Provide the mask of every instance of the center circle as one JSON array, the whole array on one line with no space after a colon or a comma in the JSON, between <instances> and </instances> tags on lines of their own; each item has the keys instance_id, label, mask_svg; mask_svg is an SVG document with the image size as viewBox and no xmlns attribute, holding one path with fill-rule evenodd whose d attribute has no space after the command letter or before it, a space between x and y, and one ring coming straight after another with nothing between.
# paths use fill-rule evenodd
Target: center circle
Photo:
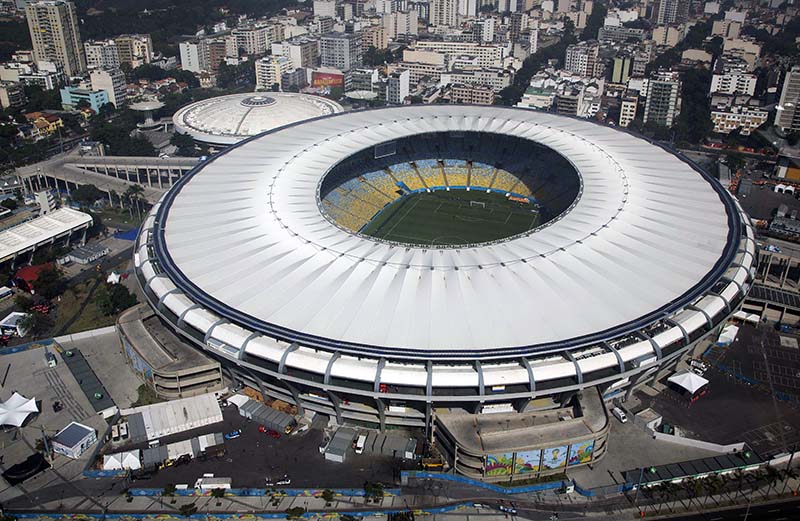
<instances>
[{"instance_id":1,"label":"center circle","mask_svg":"<svg viewBox=\"0 0 800 521\"><path fill-rule=\"evenodd\" d=\"M564 157L550 148L531 140L509 135L475 131L457 132L450 131L415 134L365 148L334 165L319 182L317 203L326 219L347 232L375 240L415 247L454 248L495 242L530 233L561 218L573 208L580 197L582 181L577 169Z\"/></svg>"}]
</instances>

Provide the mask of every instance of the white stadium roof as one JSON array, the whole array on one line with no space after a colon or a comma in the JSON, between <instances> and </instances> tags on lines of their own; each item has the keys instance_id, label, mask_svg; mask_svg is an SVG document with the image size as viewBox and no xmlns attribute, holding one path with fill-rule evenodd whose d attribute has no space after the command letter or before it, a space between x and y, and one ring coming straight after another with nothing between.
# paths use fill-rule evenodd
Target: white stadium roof
<instances>
[{"instance_id":1,"label":"white stadium roof","mask_svg":"<svg viewBox=\"0 0 800 521\"><path fill-rule=\"evenodd\" d=\"M342 112L342 107L337 103L322 97L306 94L270 92L266 93L247 93L222 96L199 101L186 106L174 114L173 119L177 130L190 135L200 141L222 145L231 145L251 136L296 122L331 114Z\"/></svg>"},{"instance_id":2,"label":"white stadium roof","mask_svg":"<svg viewBox=\"0 0 800 521\"><path fill-rule=\"evenodd\" d=\"M519 349L539 350L601 341L633 331L694 303L717 312L725 305L720 297L702 297L730 266L742 232L739 208L720 186L666 150L621 131L580 120L532 111L473 106L417 106L348 113L284 128L233 147L200 166L157 204L158 215L154 242L161 276L146 264L141 268L150 288L162 298L184 295L190 299L163 300L172 309L185 309L185 320L202 330L244 336L235 325L215 322L217 316L272 337L354 353L382 353L424 358L510 356ZM433 248L394 245L346 232L328 221L318 206L318 185L329 168L359 150L408 135L441 131L483 131L524 137L554 149L572 162L582 178L583 193L569 213L532 233L475 247ZM701 313L677 314L676 322L695 320Z\"/></svg>"}]
</instances>

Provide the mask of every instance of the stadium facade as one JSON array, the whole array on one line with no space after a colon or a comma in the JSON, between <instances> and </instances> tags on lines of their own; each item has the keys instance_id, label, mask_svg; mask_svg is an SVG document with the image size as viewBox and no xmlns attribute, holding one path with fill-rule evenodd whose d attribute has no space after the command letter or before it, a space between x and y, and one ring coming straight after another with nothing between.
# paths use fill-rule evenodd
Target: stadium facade
<instances>
[{"instance_id":1,"label":"stadium facade","mask_svg":"<svg viewBox=\"0 0 800 521\"><path fill-rule=\"evenodd\" d=\"M399 426L424 428L461 474L492 480L563 471L563 466L590 463L604 454L609 418L602 402L664 375L699 341L718 329L740 306L750 287L756 261L753 229L738 203L714 180L687 159L630 134L590 122L519 109L472 106L415 106L346 113L283 127L232 146L186 175L152 210L142 226L135 254L136 275L152 308L186 340L222 362L226 372L267 396L346 421L381 428ZM567 200L556 198L549 217L532 230L486 243L424 247L365 236L324 203L330 193L356 178L369 188L354 205L378 208L409 192L455 189L446 176L461 180L460 189L493 189L501 170L515 177L509 191L538 205L551 183L564 176ZM394 179L395 192L379 187L375 168ZM424 176L418 161L433 154L443 156ZM489 174L471 175L474 164L495 165ZM506 149L522 139L535 148ZM424 145L419 136L434 137L437 145ZM559 166L538 162L547 153ZM461 146L466 135L479 145ZM420 183L410 188L403 175Z\"/></svg>"}]
</instances>

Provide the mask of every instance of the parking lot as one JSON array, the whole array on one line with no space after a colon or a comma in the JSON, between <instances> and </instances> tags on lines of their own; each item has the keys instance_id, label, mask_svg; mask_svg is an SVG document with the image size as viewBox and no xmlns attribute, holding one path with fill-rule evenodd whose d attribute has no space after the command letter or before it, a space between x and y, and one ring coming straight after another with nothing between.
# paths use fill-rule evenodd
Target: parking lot
<instances>
[{"instance_id":1,"label":"parking lot","mask_svg":"<svg viewBox=\"0 0 800 521\"><path fill-rule=\"evenodd\" d=\"M160 440L162 445L206 433L217 432L228 433L235 430L241 430L241 437L225 441L227 455L202 461L193 460L187 464L160 470L151 479L134 481L133 486L161 488L169 484L187 484L191 487L204 473L213 473L217 477L232 477L234 487L264 488L267 476L276 482L286 474L291 478L291 488L321 488L330 487L347 488L351 487L360 488L367 480L391 483L398 482L400 469L413 468L413 464L395 458L365 454L357 455L350 451L344 464L327 461L318 449L323 439L323 431L314 429L295 435L285 436L275 439L258 431L258 424L249 421L239 415L235 405L223 409L224 422Z\"/></svg>"},{"instance_id":2,"label":"parking lot","mask_svg":"<svg viewBox=\"0 0 800 521\"><path fill-rule=\"evenodd\" d=\"M724 348L714 347L708 359L730 370L724 371L713 367L703 375L709 380L709 392L691 405L676 393L667 389L655 396L639 390L636 395L643 405L651 407L664 416L664 421L677 426L689 437L721 444L745 442L763 456L790 449L800 443L800 412L797 407L773 396L781 392L790 392L799 380L796 374L800 369L800 352L794 348L781 346L780 335L774 330L757 331L753 326L742 326L733 345ZM765 378L761 384L750 384L735 375L751 379ZM766 363L774 373L772 386L766 376ZM776 369L776 367L789 368L790 375ZM761 345L762 337L764 341L763 351Z\"/></svg>"}]
</instances>

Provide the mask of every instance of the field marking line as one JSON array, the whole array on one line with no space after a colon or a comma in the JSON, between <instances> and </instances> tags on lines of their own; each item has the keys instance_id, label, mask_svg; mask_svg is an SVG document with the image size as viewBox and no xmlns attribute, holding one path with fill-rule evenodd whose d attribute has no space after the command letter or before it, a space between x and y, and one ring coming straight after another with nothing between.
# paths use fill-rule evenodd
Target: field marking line
<instances>
[{"instance_id":1,"label":"field marking line","mask_svg":"<svg viewBox=\"0 0 800 521\"><path fill-rule=\"evenodd\" d=\"M406 210L405 214L400 217L383 237L385 239L390 240L388 238L396 227L400 224L415 207L419 203L420 199L418 198L413 201L413 205Z\"/></svg>"}]
</instances>

